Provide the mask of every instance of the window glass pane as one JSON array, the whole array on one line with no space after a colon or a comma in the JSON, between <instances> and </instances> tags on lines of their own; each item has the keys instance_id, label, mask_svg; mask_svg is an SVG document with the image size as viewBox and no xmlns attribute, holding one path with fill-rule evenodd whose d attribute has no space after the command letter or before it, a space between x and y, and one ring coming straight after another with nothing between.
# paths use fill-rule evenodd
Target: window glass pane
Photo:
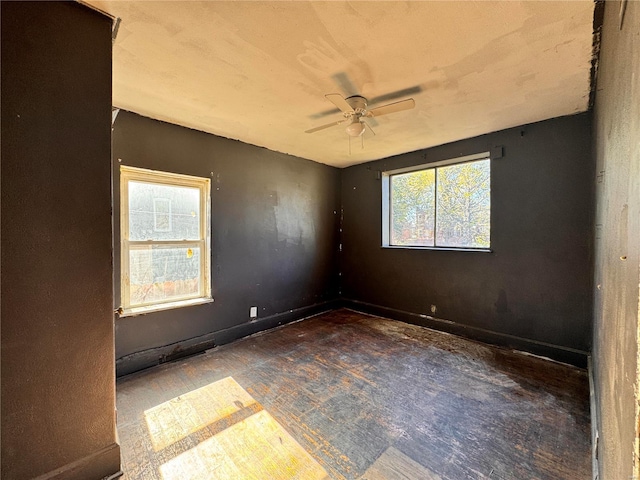
<instances>
[{"instance_id":1,"label":"window glass pane","mask_svg":"<svg viewBox=\"0 0 640 480\"><path fill-rule=\"evenodd\" d=\"M403 174L394 175L390 177L391 206L391 245L434 246L434 223L435 173L434 169L429 169Z\"/></svg>"},{"instance_id":2,"label":"window glass pane","mask_svg":"<svg viewBox=\"0 0 640 480\"><path fill-rule=\"evenodd\" d=\"M436 246L489 248L490 244L490 161L489 159L437 168L437 235Z\"/></svg>"},{"instance_id":3,"label":"window glass pane","mask_svg":"<svg viewBox=\"0 0 640 480\"><path fill-rule=\"evenodd\" d=\"M133 181L129 181L129 239L133 241L148 240L195 240L200 239L200 189L191 187L174 186Z\"/></svg>"},{"instance_id":4,"label":"window glass pane","mask_svg":"<svg viewBox=\"0 0 640 480\"><path fill-rule=\"evenodd\" d=\"M130 250L130 306L176 300L183 298L198 296L200 291L200 247L190 247L142 246Z\"/></svg>"}]
</instances>

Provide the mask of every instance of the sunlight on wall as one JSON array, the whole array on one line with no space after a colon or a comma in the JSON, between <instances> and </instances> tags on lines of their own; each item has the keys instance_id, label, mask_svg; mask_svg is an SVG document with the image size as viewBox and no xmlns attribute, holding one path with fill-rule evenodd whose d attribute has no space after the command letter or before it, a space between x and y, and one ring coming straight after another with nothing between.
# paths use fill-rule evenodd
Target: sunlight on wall
<instances>
[{"instance_id":1,"label":"sunlight on wall","mask_svg":"<svg viewBox=\"0 0 640 480\"><path fill-rule=\"evenodd\" d=\"M155 451L169 454L166 462L159 467L163 480L246 479L264 478L277 479L328 479L326 472L266 410L258 403L231 377L221 380L185 394L145 411L145 416L150 437Z\"/></svg>"}]
</instances>

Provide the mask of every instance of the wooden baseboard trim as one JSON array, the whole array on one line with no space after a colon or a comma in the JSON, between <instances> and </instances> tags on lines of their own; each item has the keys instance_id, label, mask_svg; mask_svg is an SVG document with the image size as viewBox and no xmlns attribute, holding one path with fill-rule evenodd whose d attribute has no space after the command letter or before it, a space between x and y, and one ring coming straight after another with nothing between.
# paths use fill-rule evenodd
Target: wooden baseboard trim
<instances>
[{"instance_id":1,"label":"wooden baseboard trim","mask_svg":"<svg viewBox=\"0 0 640 480\"><path fill-rule=\"evenodd\" d=\"M288 323L301 320L329 311L337 309L341 305L341 301L335 300L312 305L292 310L267 317L261 318L253 321L216 332L215 335L217 340L216 345L223 345L256 333L269 330Z\"/></svg>"},{"instance_id":2,"label":"wooden baseboard trim","mask_svg":"<svg viewBox=\"0 0 640 480\"><path fill-rule=\"evenodd\" d=\"M290 310L258 319L229 328L210 333L171 344L134 353L120 358L116 360L116 375L119 377L164 363L200 353L215 347L220 346L250 335L338 308L342 305L341 301L336 299Z\"/></svg>"},{"instance_id":3,"label":"wooden baseboard trim","mask_svg":"<svg viewBox=\"0 0 640 480\"><path fill-rule=\"evenodd\" d=\"M122 475L120 468L120 447L116 442L107 447L57 469L35 478L34 480L99 480L107 478L114 479Z\"/></svg>"},{"instance_id":4,"label":"wooden baseboard trim","mask_svg":"<svg viewBox=\"0 0 640 480\"><path fill-rule=\"evenodd\" d=\"M465 325L434 317L349 299L343 299L343 307L375 315L454 334L462 337L516 350L520 350L561 362L583 368L587 367L588 352L529 339L476 327Z\"/></svg>"}]
</instances>

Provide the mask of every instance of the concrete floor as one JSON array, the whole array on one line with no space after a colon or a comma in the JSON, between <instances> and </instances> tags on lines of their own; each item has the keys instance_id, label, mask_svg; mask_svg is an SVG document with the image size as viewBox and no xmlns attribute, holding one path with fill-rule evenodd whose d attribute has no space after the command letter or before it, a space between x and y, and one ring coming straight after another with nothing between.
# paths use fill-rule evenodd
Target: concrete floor
<instances>
[{"instance_id":1,"label":"concrete floor","mask_svg":"<svg viewBox=\"0 0 640 480\"><path fill-rule=\"evenodd\" d=\"M415 326L340 309L260 334L172 364L167 364L119 379L117 387L118 423L125 479L320 479L324 478L407 479L583 479L591 477L588 378L583 370L504 350Z\"/></svg>"}]
</instances>

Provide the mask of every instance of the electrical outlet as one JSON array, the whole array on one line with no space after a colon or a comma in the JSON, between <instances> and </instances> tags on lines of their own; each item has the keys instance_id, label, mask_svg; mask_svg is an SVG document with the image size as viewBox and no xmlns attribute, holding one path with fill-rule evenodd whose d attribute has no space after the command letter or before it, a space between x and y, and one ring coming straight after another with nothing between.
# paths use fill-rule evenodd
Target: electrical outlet
<instances>
[{"instance_id":1,"label":"electrical outlet","mask_svg":"<svg viewBox=\"0 0 640 480\"><path fill-rule=\"evenodd\" d=\"M250 306L250 318L257 318L258 314L257 312L257 308L256 306L252 306L251 308Z\"/></svg>"}]
</instances>

